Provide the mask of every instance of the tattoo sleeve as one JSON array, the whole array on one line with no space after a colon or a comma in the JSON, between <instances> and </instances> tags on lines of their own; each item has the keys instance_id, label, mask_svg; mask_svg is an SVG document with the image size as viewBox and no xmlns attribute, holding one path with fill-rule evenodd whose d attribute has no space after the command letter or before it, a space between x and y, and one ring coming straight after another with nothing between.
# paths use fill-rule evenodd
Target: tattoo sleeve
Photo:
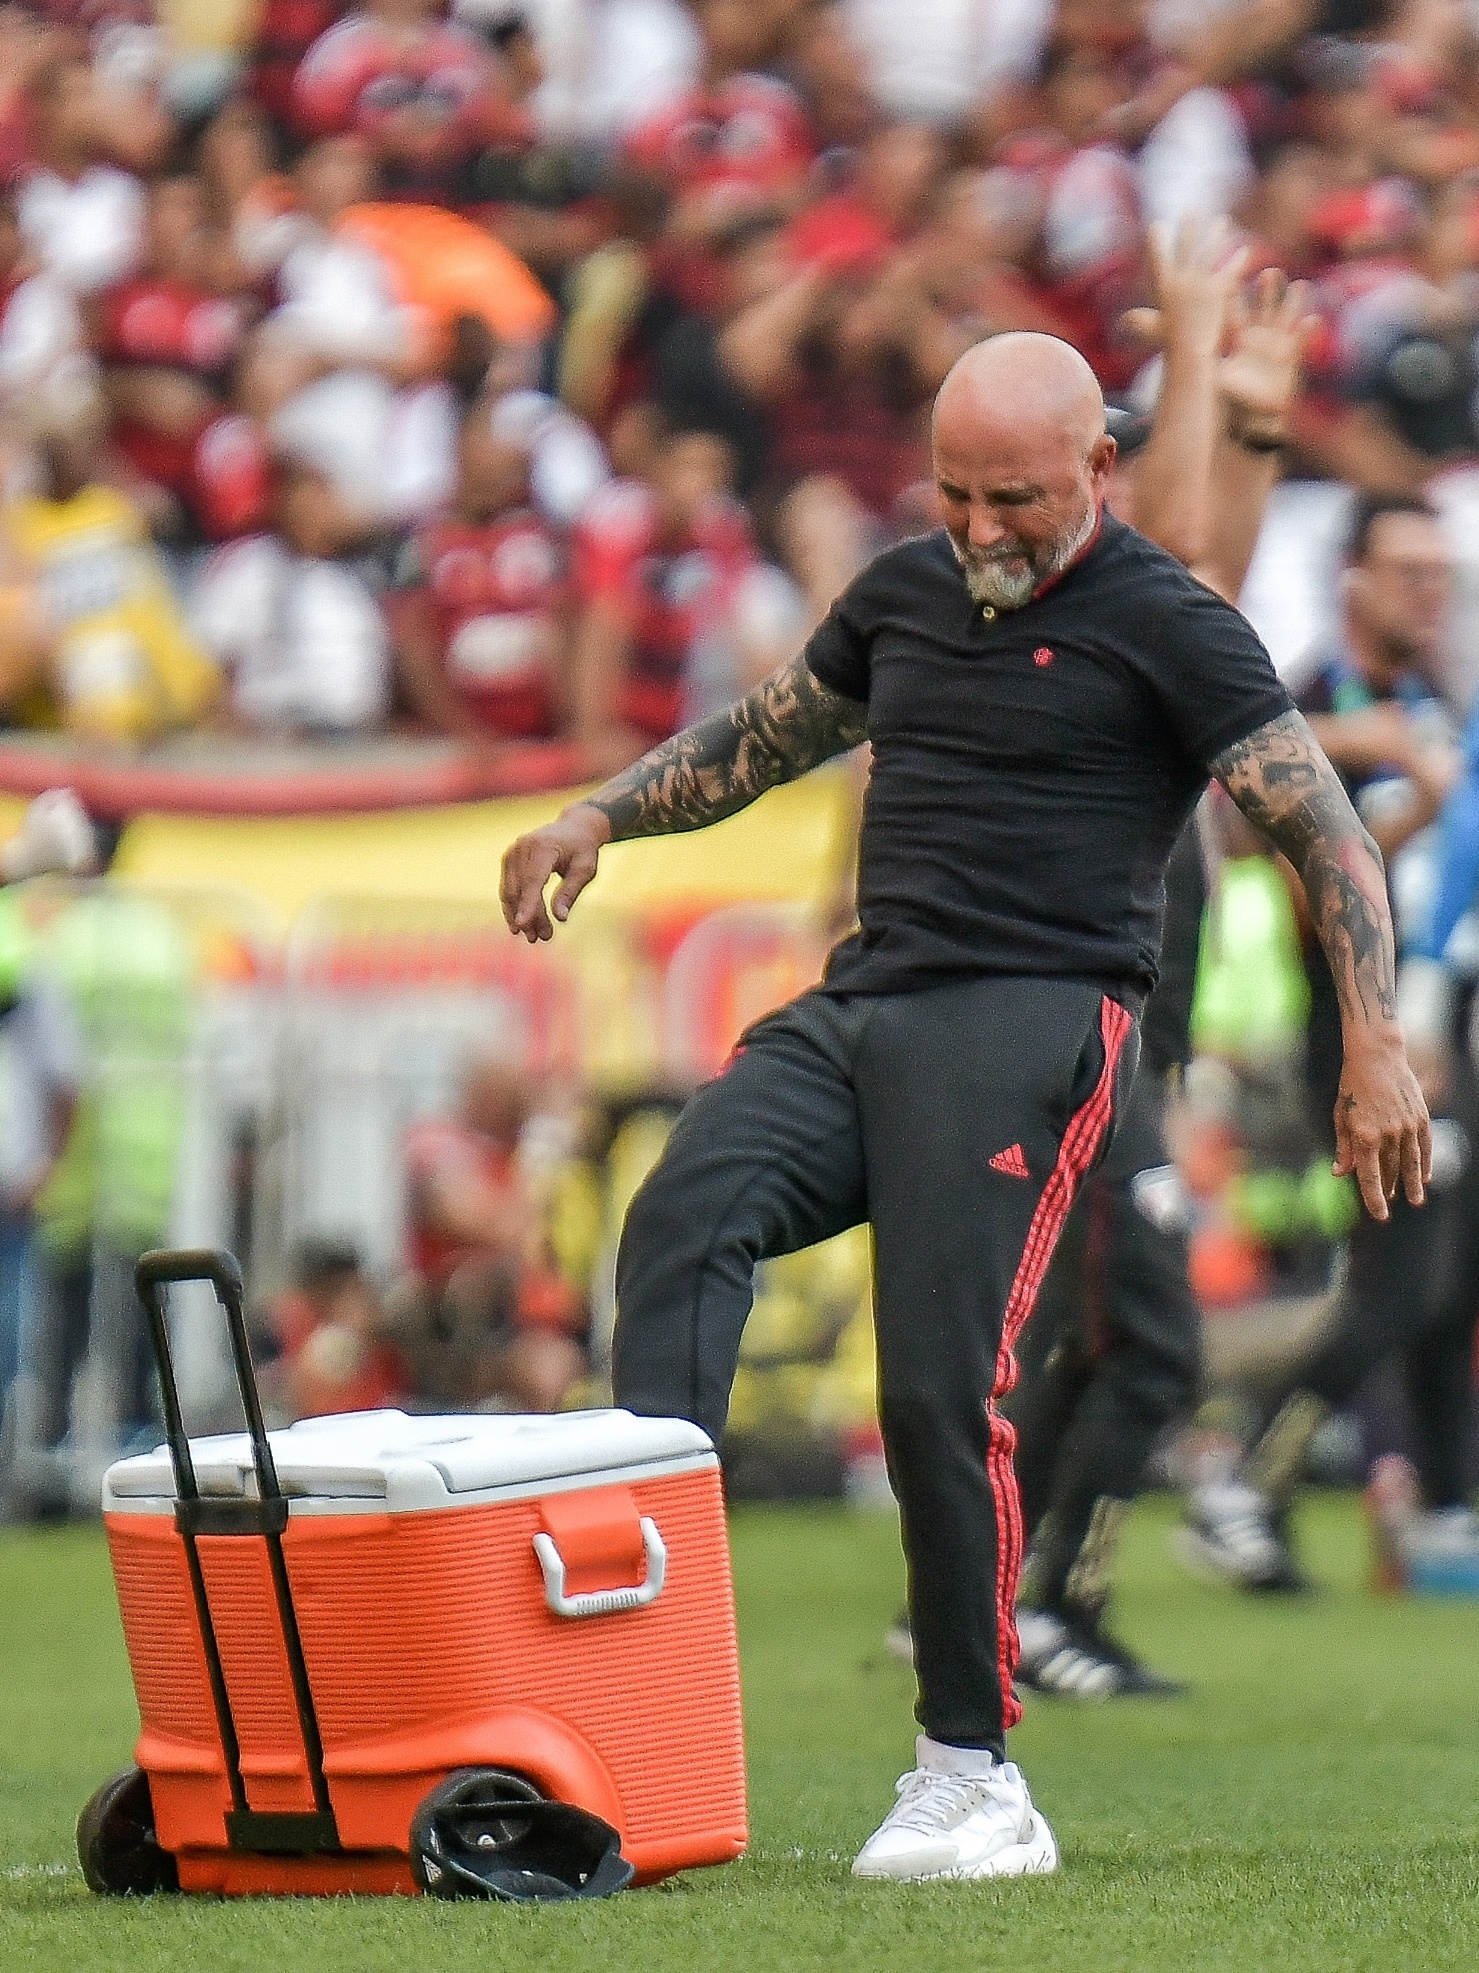
<instances>
[{"instance_id":1,"label":"tattoo sleeve","mask_svg":"<svg viewBox=\"0 0 1479 1973\"><path fill-rule=\"evenodd\" d=\"M849 750L866 738L866 706L821 684L800 655L736 703L657 746L588 799L609 818L614 840L695 830L744 808L769 788L794 779L831 757Z\"/></svg>"},{"instance_id":2,"label":"tattoo sleeve","mask_svg":"<svg viewBox=\"0 0 1479 1973\"><path fill-rule=\"evenodd\" d=\"M1210 768L1244 815L1288 858L1303 882L1314 924L1330 966L1346 1027L1396 1020L1395 947L1383 865L1379 850L1358 817L1340 780L1300 713L1290 712L1279 716L1221 753Z\"/></svg>"}]
</instances>

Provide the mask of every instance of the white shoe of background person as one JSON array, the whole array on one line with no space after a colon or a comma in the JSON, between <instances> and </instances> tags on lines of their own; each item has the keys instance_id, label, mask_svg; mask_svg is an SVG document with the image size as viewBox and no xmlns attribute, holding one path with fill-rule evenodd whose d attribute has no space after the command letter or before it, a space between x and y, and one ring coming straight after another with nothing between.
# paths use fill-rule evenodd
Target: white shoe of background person
<instances>
[{"instance_id":1,"label":"white shoe of background person","mask_svg":"<svg viewBox=\"0 0 1479 1973\"><path fill-rule=\"evenodd\" d=\"M1479 1597L1479 1518L1466 1506L1415 1512L1397 1536L1397 1548L1407 1586L1417 1594Z\"/></svg>"},{"instance_id":2,"label":"white shoe of background person","mask_svg":"<svg viewBox=\"0 0 1479 1973\"><path fill-rule=\"evenodd\" d=\"M1032 1803L1025 1780L1015 1764L995 1761L986 1751L945 1747L920 1734L916 1742L918 1766L898 1780L896 1804L859 1853L852 1867L855 1877L903 1882L958 1881L1054 1872L1058 1863L1057 1845L1048 1824Z\"/></svg>"},{"instance_id":3,"label":"white shoe of background person","mask_svg":"<svg viewBox=\"0 0 1479 1973\"><path fill-rule=\"evenodd\" d=\"M1280 1530L1273 1504L1261 1493L1240 1480L1208 1482L1194 1488L1186 1498L1184 1520L1174 1543L1182 1558L1194 1571L1210 1574L1246 1590L1275 1593L1299 1593L1310 1586Z\"/></svg>"},{"instance_id":4,"label":"white shoe of background person","mask_svg":"<svg viewBox=\"0 0 1479 1973\"><path fill-rule=\"evenodd\" d=\"M0 881L8 883L50 872L62 872L77 875L96 867L97 843L92 823L77 796L69 787L47 790L28 804L18 832L0 847Z\"/></svg>"}]
</instances>

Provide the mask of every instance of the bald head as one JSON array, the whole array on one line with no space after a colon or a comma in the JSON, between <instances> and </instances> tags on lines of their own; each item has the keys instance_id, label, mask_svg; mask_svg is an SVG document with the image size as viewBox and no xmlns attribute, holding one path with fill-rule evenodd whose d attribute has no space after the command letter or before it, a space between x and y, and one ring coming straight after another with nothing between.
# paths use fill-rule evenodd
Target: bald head
<instances>
[{"instance_id":1,"label":"bald head","mask_svg":"<svg viewBox=\"0 0 1479 1973\"><path fill-rule=\"evenodd\" d=\"M1010 434L1015 447L1069 444L1085 453L1105 431L1105 409L1101 391L1090 365L1070 343L1042 333L1012 332L976 344L956 361L937 394L933 415L934 432L955 441L992 443Z\"/></svg>"},{"instance_id":2,"label":"bald head","mask_svg":"<svg viewBox=\"0 0 1479 1973\"><path fill-rule=\"evenodd\" d=\"M936 396L932 426L935 469L946 521L975 600L994 609L1020 608L1043 582L1062 570L1093 533L1115 447L1106 434L1103 398L1091 367L1071 345L1049 335L1011 332L976 345L956 362Z\"/></svg>"}]
</instances>

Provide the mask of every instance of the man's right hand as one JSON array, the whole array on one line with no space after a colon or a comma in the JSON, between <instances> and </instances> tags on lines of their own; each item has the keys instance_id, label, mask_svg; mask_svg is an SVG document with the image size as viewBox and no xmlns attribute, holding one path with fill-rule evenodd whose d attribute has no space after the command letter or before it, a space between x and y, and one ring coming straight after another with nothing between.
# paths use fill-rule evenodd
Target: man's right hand
<instances>
[{"instance_id":1,"label":"man's right hand","mask_svg":"<svg viewBox=\"0 0 1479 1973\"><path fill-rule=\"evenodd\" d=\"M555 921L564 923L577 897L596 872L600 848L612 838L612 824L604 812L586 802L567 808L554 822L520 837L506 852L502 866L500 896L506 921L512 933L523 936L532 944L551 939ZM544 893L550 878L557 875L562 879L547 909Z\"/></svg>"}]
</instances>

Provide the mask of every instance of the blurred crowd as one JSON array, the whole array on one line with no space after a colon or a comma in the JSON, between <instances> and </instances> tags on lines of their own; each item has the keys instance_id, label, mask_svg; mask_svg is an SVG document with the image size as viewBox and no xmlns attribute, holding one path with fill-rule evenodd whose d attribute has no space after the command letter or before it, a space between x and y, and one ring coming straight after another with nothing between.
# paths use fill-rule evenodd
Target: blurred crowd
<instances>
[{"instance_id":1,"label":"blurred crowd","mask_svg":"<svg viewBox=\"0 0 1479 1973\"><path fill-rule=\"evenodd\" d=\"M262 1311L261 1341L269 1360L269 1405L287 1418L398 1405L449 1413L491 1407L526 1412L559 1410L589 1369L588 1250L572 1255L568 1235L572 1190L590 1170L564 1141L558 1172L540 1154L541 1125L557 1122L552 1114L541 1117L534 1086L501 1055L478 1055L466 1065L458 1108L453 1115L426 1118L410 1127L404 1146L408 1211L405 1272L388 1286L372 1279L353 1243L331 1240L306 1240L295 1257L294 1278Z\"/></svg>"},{"instance_id":2,"label":"blurred crowd","mask_svg":"<svg viewBox=\"0 0 1479 1973\"><path fill-rule=\"evenodd\" d=\"M1155 226L1225 216L1251 276L1271 265L1314 284L1306 385L1285 432L1287 479L1409 493L1431 485L1462 515L1474 458L1479 249L1479 20L1458 0L1030 0L396 0L346 9L329 0L38 0L0 8L0 707L7 722L138 744L186 729L309 739L419 730L488 746L572 738L599 767L631 755L789 656L847 577L885 540L930 523L926 410L945 369L975 339L1016 326L1060 332L1087 352L1112 399L1147 411L1161 370L1144 328ZM1325 510L1285 503L1275 561L1287 567Z\"/></svg>"}]
</instances>

